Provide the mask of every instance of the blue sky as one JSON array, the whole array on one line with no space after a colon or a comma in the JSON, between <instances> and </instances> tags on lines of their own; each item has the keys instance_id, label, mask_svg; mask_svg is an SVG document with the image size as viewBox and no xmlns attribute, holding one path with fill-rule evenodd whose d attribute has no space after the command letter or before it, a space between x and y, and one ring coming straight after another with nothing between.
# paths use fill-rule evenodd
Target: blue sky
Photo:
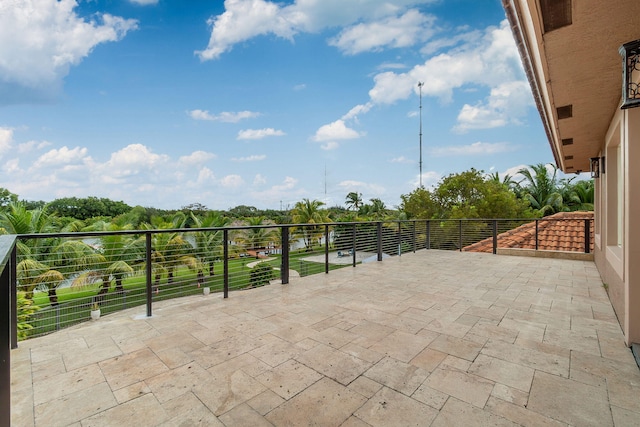
<instances>
[{"instance_id":1,"label":"blue sky","mask_svg":"<svg viewBox=\"0 0 640 427\"><path fill-rule=\"evenodd\" d=\"M198 202L212 209L227 209L241 204L274 209L290 206L304 198L323 200L329 205L343 205L347 192L358 191L365 200L380 198L391 208L419 184L419 91L417 83L422 81L423 184L428 187L447 175L474 167L488 172L513 173L524 165L554 161L499 0L304 0L273 2L264 0L3 0L0 4L0 185L28 200L51 200L61 197L106 197L131 204L171 209Z\"/></svg>"}]
</instances>

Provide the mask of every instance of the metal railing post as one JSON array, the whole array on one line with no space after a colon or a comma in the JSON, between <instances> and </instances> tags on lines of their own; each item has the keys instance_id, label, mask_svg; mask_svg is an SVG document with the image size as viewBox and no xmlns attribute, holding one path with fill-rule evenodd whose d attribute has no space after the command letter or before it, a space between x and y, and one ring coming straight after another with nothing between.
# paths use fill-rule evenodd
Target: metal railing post
<instances>
[{"instance_id":1,"label":"metal railing post","mask_svg":"<svg viewBox=\"0 0 640 427\"><path fill-rule=\"evenodd\" d=\"M426 248L427 250L431 249L431 244L430 246L431 240L431 221L427 219L426 224L427 235L426 244Z\"/></svg>"},{"instance_id":2,"label":"metal railing post","mask_svg":"<svg viewBox=\"0 0 640 427\"><path fill-rule=\"evenodd\" d=\"M0 266L1 270L0 277L0 315L4 316L4 321L0 323L0 425L11 426L11 361L12 327L11 322L8 320L12 318L11 308L13 304L11 300L12 292L12 282L11 265L12 253L15 247L15 237L11 236L2 236L6 238L0 240Z\"/></svg>"},{"instance_id":3,"label":"metal railing post","mask_svg":"<svg viewBox=\"0 0 640 427\"><path fill-rule=\"evenodd\" d=\"M377 230L377 261L382 261L382 222L377 222L376 226Z\"/></svg>"},{"instance_id":4,"label":"metal railing post","mask_svg":"<svg viewBox=\"0 0 640 427\"><path fill-rule=\"evenodd\" d=\"M281 282L283 285L289 283L289 269L290 263L289 240L289 226L282 226L282 244L281 265Z\"/></svg>"},{"instance_id":5,"label":"metal railing post","mask_svg":"<svg viewBox=\"0 0 640 427\"><path fill-rule=\"evenodd\" d=\"M228 233L228 229L225 228L223 231L223 298L228 298L229 290L229 260Z\"/></svg>"},{"instance_id":6,"label":"metal railing post","mask_svg":"<svg viewBox=\"0 0 640 427\"><path fill-rule=\"evenodd\" d=\"M398 222L398 256L401 256L402 252L402 246L401 248L402 242L402 235L401 224L402 223Z\"/></svg>"},{"instance_id":7,"label":"metal railing post","mask_svg":"<svg viewBox=\"0 0 640 427\"><path fill-rule=\"evenodd\" d=\"M357 232L357 226L354 222L353 226L352 245L352 266L356 268L356 252Z\"/></svg>"},{"instance_id":8,"label":"metal railing post","mask_svg":"<svg viewBox=\"0 0 640 427\"><path fill-rule=\"evenodd\" d=\"M493 254L497 254L497 220L494 219L492 222L492 231L493 249Z\"/></svg>"},{"instance_id":9,"label":"metal railing post","mask_svg":"<svg viewBox=\"0 0 640 427\"><path fill-rule=\"evenodd\" d=\"M539 241L538 237L539 229L539 221L537 218L535 221L535 250L537 251L539 248Z\"/></svg>"},{"instance_id":10,"label":"metal railing post","mask_svg":"<svg viewBox=\"0 0 640 427\"><path fill-rule=\"evenodd\" d=\"M11 349L16 349L18 346L18 326L17 315L18 311L17 302L17 245L13 247L11 254L9 270L10 277L11 307L11 318L10 316L11 328L10 332L11 338Z\"/></svg>"},{"instance_id":11,"label":"metal railing post","mask_svg":"<svg viewBox=\"0 0 640 427\"><path fill-rule=\"evenodd\" d=\"M413 242L413 253L415 253L417 249L416 244L417 246L417 235L416 226L416 222L414 219L413 224L412 236Z\"/></svg>"},{"instance_id":12,"label":"metal railing post","mask_svg":"<svg viewBox=\"0 0 640 427\"><path fill-rule=\"evenodd\" d=\"M585 246L585 253L590 253L590 219L586 218L584 220Z\"/></svg>"},{"instance_id":13,"label":"metal railing post","mask_svg":"<svg viewBox=\"0 0 640 427\"><path fill-rule=\"evenodd\" d=\"M325 224L325 273L328 274L329 272L329 226Z\"/></svg>"},{"instance_id":14,"label":"metal railing post","mask_svg":"<svg viewBox=\"0 0 640 427\"><path fill-rule=\"evenodd\" d=\"M151 232L145 232L146 250L146 313L147 317L152 317L152 239Z\"/></svg>"},{"instance_id":15,"label":"metal railing post","mask_svg":"<svg viewBox=\"0 0 640 427\"><path fill-rule=\"evenodd\" d=\"M459 220L459 251L462 252L462 246L463 242L462 233L462 220Z\"/></svg>"}]
</instances>

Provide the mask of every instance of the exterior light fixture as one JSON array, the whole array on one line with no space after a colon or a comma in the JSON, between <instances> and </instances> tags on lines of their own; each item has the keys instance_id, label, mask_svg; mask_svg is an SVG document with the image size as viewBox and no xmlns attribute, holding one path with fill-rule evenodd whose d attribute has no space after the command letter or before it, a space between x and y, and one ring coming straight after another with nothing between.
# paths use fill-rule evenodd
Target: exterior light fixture
<instances>
[{"instance_id":1,"label":"exterior light fixture","mask_svg":"<svg viewBox=\"0 0 640 427\"><path fill-rule=\"evenodd\" d=\"M620 48L619 52L623 58L623 73L622 104L621 109L626 109L640 106L640 40L637 40L623 44Z\"/></svg>"},{"instance_id":2,"label":"exterior light fixture","mask_svg":"<svg viewBox=\"0 0 640 427\"><path fill-rule=\"evenodd\" d=\"M594 178L599 178L601 173L605 173L605 158L604 156L602 157L594 157L590 158L590 167L591 177Z\"/></svg>"}]
</instances>

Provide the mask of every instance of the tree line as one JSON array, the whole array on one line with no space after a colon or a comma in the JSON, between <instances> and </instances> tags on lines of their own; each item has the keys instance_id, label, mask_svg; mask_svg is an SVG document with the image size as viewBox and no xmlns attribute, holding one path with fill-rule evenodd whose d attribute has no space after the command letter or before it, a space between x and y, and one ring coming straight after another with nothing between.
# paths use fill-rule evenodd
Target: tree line
<instances>
[{"instance_id":1,"label":"tree line","mask_svg":"<svg viewBox=\"0 0 640 427\"><path fill-rule=\"evenodd\" d=\"M502 178L496 173L490 174L474 169L446 176L432 189L420 187L409 193L401 195L399 206L390 208L379 198L364 199L361 192L350 192L346 195L344 205L328 207L323 201L304 199L296 203L291 210L262 210L252 206L240 205L225 211L211 210L198 202L176 210L166 210L150 207L130 206L121 201L114 201L107 198L89 197L84 198L72 197L59 198L47 203L43 201L24 201L6 189L0 187L0 233L21 234L52 232L90 231L116 229L219 227L232 224L243 225L369 221L395 219L525 218L541 217L563 211L593 210L594 188L592 180L575 182L575 178L558 179L554 165L536 164L517 172L523 178L519 181L508 175Z\"/></svg>"}]
</instances>

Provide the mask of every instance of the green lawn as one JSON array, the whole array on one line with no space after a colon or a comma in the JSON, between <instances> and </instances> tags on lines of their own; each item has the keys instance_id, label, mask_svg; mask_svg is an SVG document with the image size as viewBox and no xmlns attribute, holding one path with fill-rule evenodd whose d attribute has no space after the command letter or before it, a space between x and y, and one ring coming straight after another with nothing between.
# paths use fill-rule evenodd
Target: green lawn
<instances>
[{"instance_id":1,"label":"green lawn","mask_svg":"<svg viewBox=\"0 0 640 427\"><path fill-rule=\"evenodd\" d=\"M46 292L35 292L34 303L39 309L28 322L35 328L29 331L29 336L43 335L90 319L92 303L100 288L99 284L81 288L62 288L57 290L59 306L51 306ZM208 276L208 271L205 272L204 283L198 288L196 272L185 267L177 268L172 284L168 283L166 276L162 277L157 291L152 294L153 302L157 301L202 293L202 287L209 287L212 293L223 291L223 262L215 263L215 276ZM101 316L124 309L146 304L146 280L143 271L123 280L124 293L116 293L114 281L109 291L100 304ZM229 260L229 290L243 289L249 286L251 269L246 265L257 260L251 258L239 258ZM303 250L290 253L290 268L303 276L325 272L324 264L302 260L311 254ZM281 258L277 255L265 262L278 270L281 265ZM331 270L346 266L330 264Z\"/></svg>"}]
</instances>

